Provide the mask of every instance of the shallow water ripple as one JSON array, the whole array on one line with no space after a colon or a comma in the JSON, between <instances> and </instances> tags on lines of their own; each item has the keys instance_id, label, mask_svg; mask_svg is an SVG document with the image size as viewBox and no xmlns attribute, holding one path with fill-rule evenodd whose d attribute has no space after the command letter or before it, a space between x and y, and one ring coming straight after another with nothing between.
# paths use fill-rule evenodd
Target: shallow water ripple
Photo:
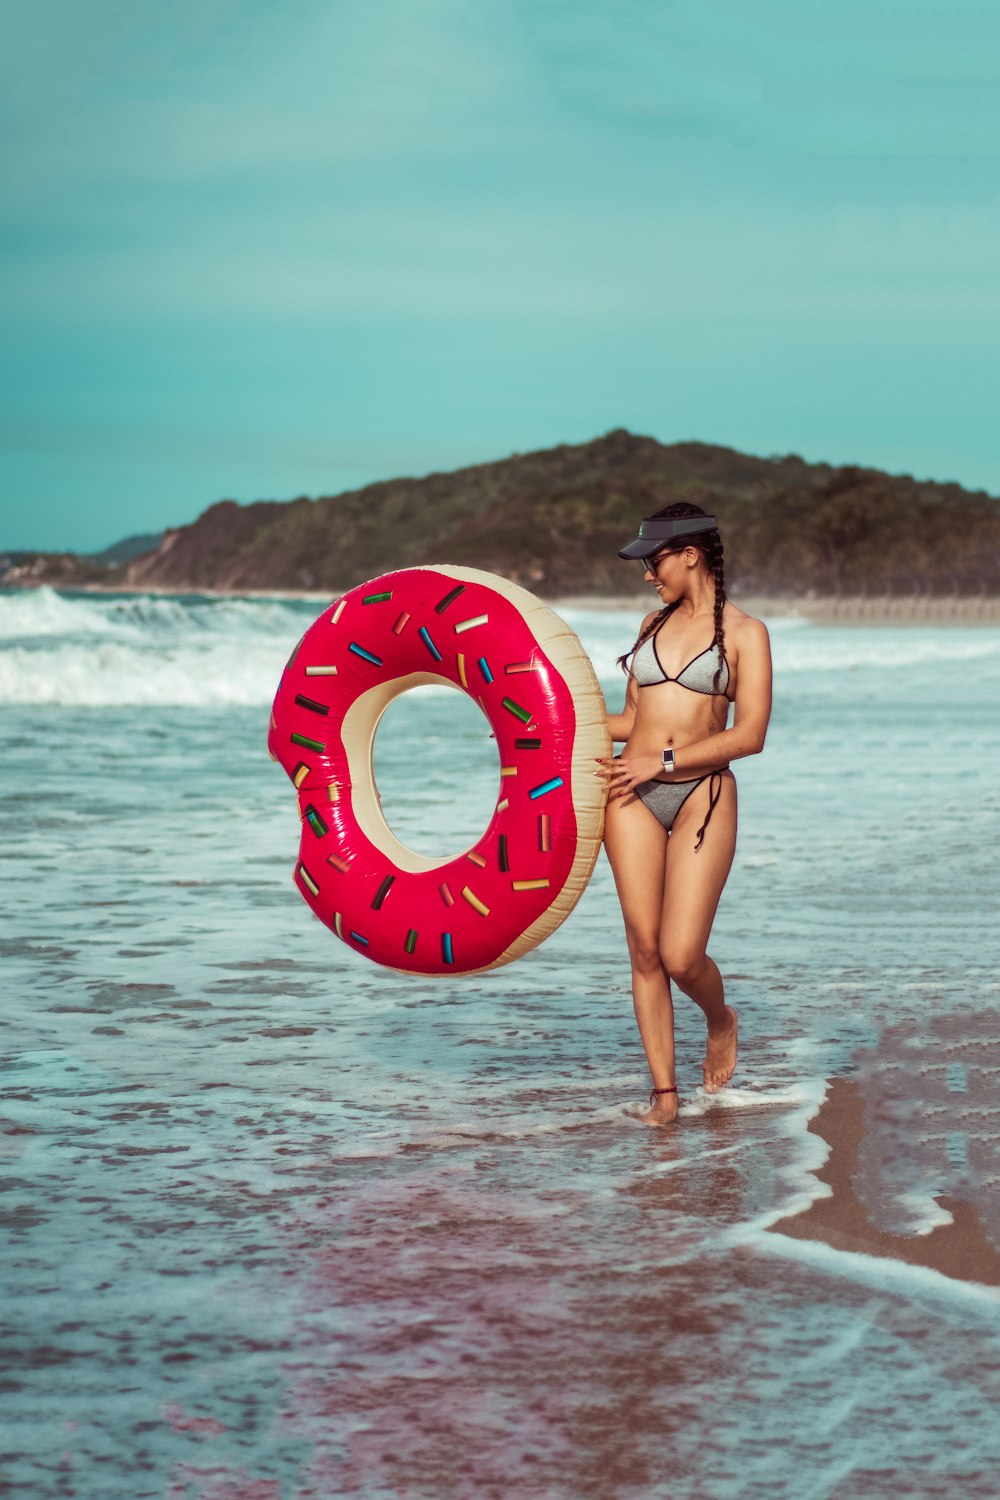
<instances>
[{"instance_id":1,"label":"shallow water ripple","mask_svg":"<svg viewBox=\"0 0 1000 1500\"><path fill-rule=\"evenodd\" d=\"M942 1059L938 1092L972 1142L964 1165L946 1130L923 1132L938 1187L952 1191L993 1164L974 1143L974 1100L960 1101L975 1064L954 1031L969 1004L995 1012L997 961L982 923L982 889L997 873L996 792L985 769L1000 710L964 707L976 729L950 751L947 795L930 802L916 746L948 730L963 684L949 678L944 708L928 707L929 667L921 656L888 676L855 631L789 632L775 647L789 659L766 756L739 768L742 841L712 942L740 1016L744 1049L734 1083L716 1099L698 1092L704 1027L688 1001L676 1002L683 1123L664 1135L636 1123L648 1085L633 1024L620 917L603 863L570 921L534 954L495 974L435 982L378 971L311 919L289 881L299 827L290 788L263 752L266 708L7 706L0 724L4 979L0 1203L5 1218L2 1484L31 1500L305 1500L309 1497L660 1497L720 1500L992 1493L1000 1443L987 1417L1000 1395L1000 1318L994 1293L889 1261L876 1262L765 1234L765 1225L821 1191L812 1172L826 1149L805 1127L829 1079L912 1039ZM868 1150L860 1186L885 1224L913 1228L915 1168ZM590 649L599 660L623 625L594 616ZM998 652L978 660L976 694L1000 672ZM909 632L882 632L879 652L905 651ZM430 700L419 709L419 733L434 732ZM846 738L857 773L836 763Z\"/></svg>"}]
</instances>

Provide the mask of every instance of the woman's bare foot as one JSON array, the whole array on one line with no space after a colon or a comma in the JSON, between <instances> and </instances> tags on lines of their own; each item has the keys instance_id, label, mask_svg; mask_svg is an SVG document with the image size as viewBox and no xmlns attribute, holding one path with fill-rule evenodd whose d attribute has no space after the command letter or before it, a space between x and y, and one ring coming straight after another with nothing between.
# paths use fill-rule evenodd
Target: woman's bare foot
<instances>
[{"instance_id":1,"label":"woman's bare foot","mask_svg":"<svg viewBox=\"0 0 1000 1500\"><path fill-rule=\"evenodd\" d=\"M678 1095L674 1093L666 1093L655 1097L651 1108L639 1117L641 1122L654 1127L664 1126L673 1123L678 1113L679 1107Z\"/></svg>"},{"instance_id":2,"label":"woman's bare foot","mask_svg":"<svg viewBox=\"0 0 1000 1500\"><path fill-rule=\"evenodd\" d=\"M725 1005L726 1019L714 1026L709 1023L706 1054L703 1063L704 1086L707 1092L718 1092L729 1080L735 1071L737 1055L737 1033L738 1029L737 1014L733 1007Z\"/></svg>"}]
</instances>

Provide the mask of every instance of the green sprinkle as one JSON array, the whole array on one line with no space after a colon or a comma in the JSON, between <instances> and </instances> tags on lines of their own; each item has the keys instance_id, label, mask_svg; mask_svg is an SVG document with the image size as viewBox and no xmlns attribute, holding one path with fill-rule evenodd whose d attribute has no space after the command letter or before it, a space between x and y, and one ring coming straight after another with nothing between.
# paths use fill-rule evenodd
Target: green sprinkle
<instances>
[{"instance_id":1,"label":"green sprinkle","mask_svg":"<svg viewBox=\"0 0 1000 1500\"><path fill-rule=\"evenodd\" d=\"M502 706L524 723L530 722L532 715L530 711L519 705L509 697L505 697L502 701Z\"/></svg>"},{"instance_id":2,"label":"green sprinkle","mask_svg":"<svg viewBox=\"0 0 1000 1500\"><path fill-rule=\"evenodd\" d=\"M325 753L326 749L325 743L312 739L298 733L293 732L290 736L292 743L321 753Z\"/></svg>"},{"instance_id":3,"label":"green sprinkle","mask_svg":"<svg viewBox=\"0 0 1000 1500\"><path fill-rule=\"evenodd\" d=\"M363 597L362 604L365 605L391 600L392 596L392 591L387 591L370 595Z\"/></svg>"}]
</instances>

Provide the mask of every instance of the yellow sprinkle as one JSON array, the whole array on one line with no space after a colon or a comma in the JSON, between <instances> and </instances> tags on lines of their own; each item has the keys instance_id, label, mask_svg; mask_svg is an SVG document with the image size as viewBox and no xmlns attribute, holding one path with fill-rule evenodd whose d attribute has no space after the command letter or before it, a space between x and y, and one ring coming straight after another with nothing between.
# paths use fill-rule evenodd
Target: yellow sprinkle
<instances>
[{"instance_id":1,"label":"yellow sprinkle","mask_svg":"<svg viewBox=\"0 0 1000 1500\"><path fill-rule=\"evenodd\" d=\"M337 911L334 918L336 935L343 940L343 935L341 914Z\"/></svg>"},{"instance_id":2,"label":"yellow sprinkle","mask_svg":"<svg viewBox=\"0 0 1000 1500\"><path fill-rule=\"evenodd\" d=\"M309 773L310 768L304 763L297 771L293 779L294 786L299 789Z\"/></svg>"},{"instance_id":3,"label":"yellow sprinkle","mask_svg":"<svg viewBox=\"0 0 1000 1500\"><path fill-rule=\"evenodd\" d=\"M465 658L463 653L457 653L457 663L459 676L463 687L468 691L468 684L465 669Z\"/></svg>"},{"instance_id":4,"label":"yellow sprinkle","mask_svg":"<svg viewBox=\"0 0 1000 1500\"><path fill-rule=\"evenodd\" d=\"M305 676L328 676L337 675L337 667L333 665L316 665L306 667L305 672Z\"/></svg>"},{"instance_id":5,"label":"yellow sprinkle","mask_svg":"<svg viewBox=\"0 0 1000 1500\"><path fill-rule=\"evenodd\" d=\"M330 783L327 790L328 799L330 803L339 803L339 789L336 783Z\"/></svg>"},{"instance_id":6,"label":"yellow sprinkle","mask_svg":"<svg viewBox=\"0 0 1000 1500\"><path fill-rule=\"evenodd\" d=\"M543 888L549 886L550 882L548 878L519 881L516 880L512 882L512 887L515 892L531 890Z\"/></svg>"},{"instance_id":7,"label":"yellow sprinkle","mask_svg":"<svg viewBox=\"0 0 1000 1500\"><path fill-rule=\"evenodd\" d=\"M336 625L346 604L346 598L343 598L337 605L331 617L331 623Z\"/></svg>"},{"instance_id":8,"label":"yellow sprinkle","mask_svg":"<svg viewBox=\"0 0 1000 1500\"><path fill-rule=\"evenodd\" d=\"M489 915L489 908L471 891L469 887L464 887L462 891L462 895L472 907L485 917Z\"/></svg>"},{"instance_id":9,"label":"yellow sprinkle","mask_svg":"<svg viewBox=\"0 0 1000 1500\"><path fill-rule=\"evenodd\" d=\"M501 777L516 776L518 773L518 769L515 765L508 767L501 767Z\"/></svg>"},{"instance_id":10,"label":"yellow sprinkle","mask_svg":"<svg viewBox=\"0 0 1000 1500\"><path fill-rule=\"evenodd\" d=\"M487 864L487 860L480 854L474 851L467 854L468 859L481 868L485 868Z\"/></svg>"},{"instance_id":11,"label":"yellow sprinkle","mask_svg":"<svg viewBox=\"0 0 1000 1500\"><path fill-rule=\"evenodd\" d=\"M497 806L496 811L498 813L505 811L510 804L506 798L500 801Z\"/></svg>"}]
</instances>

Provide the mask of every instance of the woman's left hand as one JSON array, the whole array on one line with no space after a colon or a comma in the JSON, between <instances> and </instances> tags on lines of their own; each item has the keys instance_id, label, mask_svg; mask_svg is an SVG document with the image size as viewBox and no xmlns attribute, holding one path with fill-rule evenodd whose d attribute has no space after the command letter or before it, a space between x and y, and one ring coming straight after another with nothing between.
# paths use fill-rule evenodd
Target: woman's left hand
<instances>
[{"instance_id":1,"label":"woman's left hand","mask_svg":"<svg viewBox=\"0 0 1000 1500\"><path fill-rule=\"evenodd\" d=\"M635 793L635 785L654 779L666 780L663 771L662 757L656 752L632 753L627 750L620 755L612 758L597 758L597 774L603 776L609 784L609 800Z\"/></svg>"}]
</instances>

